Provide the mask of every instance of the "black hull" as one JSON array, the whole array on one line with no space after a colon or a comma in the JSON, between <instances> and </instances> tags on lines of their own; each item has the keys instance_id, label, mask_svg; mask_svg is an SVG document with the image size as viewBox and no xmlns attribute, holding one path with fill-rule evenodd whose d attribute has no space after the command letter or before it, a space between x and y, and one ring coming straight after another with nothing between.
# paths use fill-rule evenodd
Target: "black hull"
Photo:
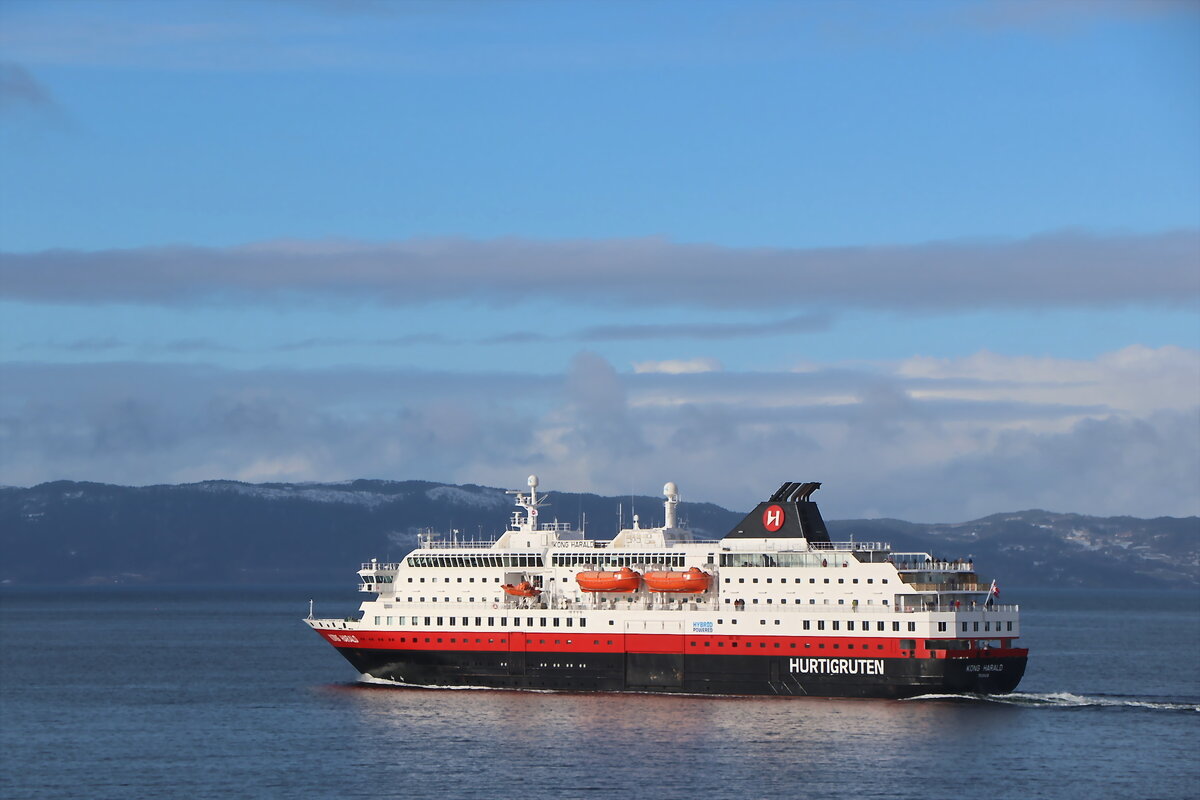
<instances>
[{"instance_id":1,"label":"black hull","mask_svg":"<svg viewBox=\"0 0 1200 800\"><path fill-rule=\"evenodd\" d=\"M339 648L339 652L360 672L384 680L413 685L585 691L886 698L901 698L940 693L1000 694L1013 691L1023 677L1026 656L941 659L819 659L766 656L630 653L586 653L426 651Z\"/></svg>"}]
</instances>

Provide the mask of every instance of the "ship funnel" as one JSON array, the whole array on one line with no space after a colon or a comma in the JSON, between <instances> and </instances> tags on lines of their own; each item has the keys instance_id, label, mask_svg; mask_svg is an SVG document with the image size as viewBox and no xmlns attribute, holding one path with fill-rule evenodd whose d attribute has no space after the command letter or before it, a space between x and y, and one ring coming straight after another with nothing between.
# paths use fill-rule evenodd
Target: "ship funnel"
<instances>
[{"instance_id":1,"label":"ship funnel","mask_svg":"<svg viewBox=\"0 0 1200 800\"><path fill-rule=\"evenodd\" d=\"M679 501L679 495L677 485L673 482L667 482L663 489L663 493L667 499L664 504L665 510L665 528L676 528L676 506Z\"/></svg>"}]
</instances>

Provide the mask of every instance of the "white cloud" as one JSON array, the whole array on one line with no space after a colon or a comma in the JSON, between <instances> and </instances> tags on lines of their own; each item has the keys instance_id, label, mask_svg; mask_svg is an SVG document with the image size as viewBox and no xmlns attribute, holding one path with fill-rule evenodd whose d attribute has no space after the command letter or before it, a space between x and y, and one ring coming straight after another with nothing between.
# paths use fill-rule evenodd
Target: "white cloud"
<instances>
[{"instance_id":1,"label":"white cloud","mask_svg":"<svg viewBox=\"0 0 1200 800\"><path fill-rule=\"evenodd\" d=\"M959 521L985 514L1039 506L1060 511L1147 516L1200 514L1200 354L1189 349L1130 347L1090 360L1038 359L979 353L965 359L910 359L872 366L831 364L802 373L687 372L649 371L621 374L597 354L580 353L565 375L439 373L358 369L248 372L162 365L8 365L0 368L5 394L0 400L0 483L20 485L61 478L152 484L228 476L251 480L338 480L362 477L408 478L507 486L536 471L549 488L619 494L652 492L666 480L678 481L687 497L745 509L784 480L822 480L827 513L840 519L873 513L917 520Z\"/></svg>"},{"instance_id":2,"label":"white cloud","mask_svg":"<svg viewBox=\"0 0 1200 800\"><path fill-rule=\"evenodd\" d=\"M635 373L658 373L678 375L721 371L723 368L719 360L713 358L701 357L702 358L634 362L633 367Z\"/></svg>"}]
</instances>

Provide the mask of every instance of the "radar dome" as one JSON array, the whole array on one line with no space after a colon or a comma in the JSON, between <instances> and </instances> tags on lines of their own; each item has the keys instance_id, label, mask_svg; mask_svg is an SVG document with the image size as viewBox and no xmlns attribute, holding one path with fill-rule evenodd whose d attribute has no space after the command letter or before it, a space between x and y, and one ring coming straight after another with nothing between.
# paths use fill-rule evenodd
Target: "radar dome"
<instances>
[{"instance_id":1,"label":"radar dome","mask_svg":"<svg viewBox=\"0 0 1200 800\"><path fill-rule=\"evenodd\" d=\"M668 497L675 497L679 494L677 486L674 482L669 482L664 485L663 494Z\"/></svg>"},{"instance_id":2,"label":"radar dome","mask_svg":"<svg viewBox=\"0 0 1200 800\"><path fill-rule=\"evenodd\" d=\"M527 480L528 486L532 488L536 488L539 483L537 475L530 475Z\"/></svg>"}]
</instances>

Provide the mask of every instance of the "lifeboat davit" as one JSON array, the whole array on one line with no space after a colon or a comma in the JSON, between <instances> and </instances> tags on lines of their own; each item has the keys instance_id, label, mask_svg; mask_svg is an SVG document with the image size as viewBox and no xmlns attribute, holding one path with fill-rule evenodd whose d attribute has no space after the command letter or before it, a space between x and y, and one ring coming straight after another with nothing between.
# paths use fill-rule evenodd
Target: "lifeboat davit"
<instances>
[{"instance_id":1,"label":"lifeboat davit","mask_svg":"<svg viewBox=\"0 0 1200 800\"><path fill-rule=\"evenodd\" d=\"M607 592L626 593L636 591L641 579L641 574L626 567L624 567L617 571L589 571L577 573L576 580L582 590L588 592Z\"/></svg>"},{"instance_id":2,"label":"lifeboat davit","mask_svg":"<svg viewBox=\"0 0 1200 800\"><path fill-rule=\"evenodd\" d=\"M686 571L648 571L644 577L650 591L670 593L701 593L709 588L711 576L695 566Z\"/></svg>"},{"instance_id":3,"label":"lifeboat davit","mask_svg":"<svg viewBox=\"0 0 1200 800\"><path fill-rule=\"evenodd\" d=\"M503 590L507 595L522 597L535 597L543 590L533 587L527 580L515 585L507 584L502 585Z\"/></svg>"}]
</instances>

